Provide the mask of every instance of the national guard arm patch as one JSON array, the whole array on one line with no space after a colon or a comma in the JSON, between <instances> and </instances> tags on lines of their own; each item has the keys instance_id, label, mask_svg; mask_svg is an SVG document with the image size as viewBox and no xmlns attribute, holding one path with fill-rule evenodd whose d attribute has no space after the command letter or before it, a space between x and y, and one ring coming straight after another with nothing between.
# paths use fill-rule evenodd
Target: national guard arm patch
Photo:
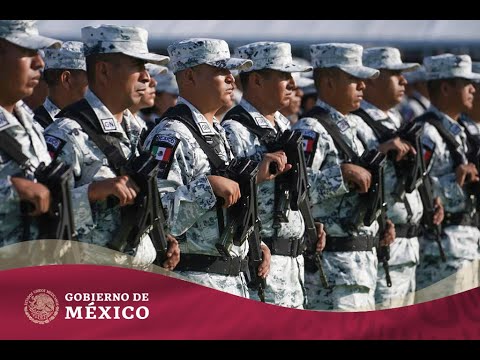
<instances>
[{"instance_id":1,"label":"national guard arm patch","mask_svg":"<svg viewBox=\"0 0 480 360\"><path fill-rule=\"evenodd\" d=\"M159 134L153 139L151 146L151 152L156 160L160 161L158 176L159 179L166 179L168 175L171 165L173 161L175 152L180 141L181 140L175 137Z\"/></svg>"},{"instance_id":2,"label":"national guard arm patch","mask_svg":"<svg viewBox=\"0 0 480 360\"><path fill-rule=\"evenodd\" d=\"M432 140L428 139L424 139L422 142L423 148L423 154L425 162L425 166L428 168L430 162L436 146L434 142Z\"/></svg>"},{"instance_id":3,"label":"national guard arm patch","mask_svg":"<svg viewBox=\"0 0 480 360\"><path fill-rule=\"evenodd\" d=\"M304 129L299 131L302 133L303 141L302 139L303 145L303 149L305 154L305 158L307 167L311 167L312 166L319 137L319 135L317 132L310 130Z\"/></svg>"},{"instance_id":4,"label":"national guard arm patch","mask_svg":"<svg viewBox=\"0 0 480 360\"><path fill-rule=\"evenodd\" d=\"M54 159L58 156L58 154L66 143L67 142L57 137L50 135L44 135L45 140L47 145L47 148L51 158Z\"/></svg>"}]
</instances>

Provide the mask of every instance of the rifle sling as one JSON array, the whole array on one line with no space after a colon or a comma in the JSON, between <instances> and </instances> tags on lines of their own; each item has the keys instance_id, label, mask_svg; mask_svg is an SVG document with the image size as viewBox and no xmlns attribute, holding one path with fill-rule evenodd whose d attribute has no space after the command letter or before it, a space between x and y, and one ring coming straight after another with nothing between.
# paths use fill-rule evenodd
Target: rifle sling
<instances>
[{"instance_id":1,"label":"rifle sling","mask_svg":"<svg viewBox=\"0 0 480 360\"><path fill-rule=\"evenodd\" d=\"M106 157L112 169L113 169L117 176L121 175L121 168L126 164L127 160L123 152L120 139L118 137L103 133L102 129L98 125L97 117L93 110L85 99L83 99L67 107L59 113L56 117L67 117L77 122L87 134L91 140L95 143Z\"/></svg>"}]
</instances>

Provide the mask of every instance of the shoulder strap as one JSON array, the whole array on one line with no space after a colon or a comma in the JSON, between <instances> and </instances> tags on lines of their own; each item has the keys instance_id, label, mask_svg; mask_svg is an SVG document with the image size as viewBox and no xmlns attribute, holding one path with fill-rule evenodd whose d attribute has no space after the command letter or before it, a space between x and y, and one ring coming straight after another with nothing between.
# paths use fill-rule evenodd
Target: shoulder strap
<instances>
[{"instance_id":1,"label":"shoulder strap","mask_svg":"<svg viewBox=\"0 0 480 360\"><path fill-rule=\"evenodd\" d=\"M61 111L56 117L67 117L77 122L104 154L107 158L110 165L118 176L120 174L120 170L122 166L126 164L127 160L124 155L121 146L120 139L114 136L108 134L104 134L96 122L97 116L89 104L85 99L83 99L71 105L70 105Z\"/></svg>"},{"instance_id":2,"label":"shoulder strap","mask_svg":"<svg viewBox=\"0 0 480 360\"><path fill-rule=\"evenodd\" d=\"M347 156L351 160L355 160L359 157L353 150L345 141L342 136L338 128L333 124L331 122L329 114L326 110L320 107L316 106L314 107L302 117L309 117L316 118L328 132L332 138L337 148Z\"/></svg>"},{"instance_id":3,"label":"shoulder strap","mask_svg":"<svg viewBox=\"0 0 480 360\"><path fill-rule=\"evenodd\" d=\"M267 137L271 136L274 132L269 128L263 128L257 125L252 117L249 112L242 107L244 106L237 105L228 111L223 118L227 120L230 119L234 120L240 123L247 128L247 129L258 137L263 144Z\"/></svg>"},{"instance_id":4,"label":"shoulder strap","mask_svg":"<svg viewBox=\"0 0 480 360\"><path fill-rule=\"evenodd\" d=\"M360 108L352 113L362 118L367 124L374 132L378 140L381 142L392 138L395 132L390 129L386 127L379 121L374 120L364 109Z\"/></svg>"},{"instance_id":5,"label":"shoulder strap","mask_svg":"<svg viewBox=\"0 0 480 360\"><path fill-rule=\"evenodd\" d=\"M218 155L214 150L207 142L203 136L199 131L197 126L193 120L192 113L188 106L183 104L179 104L175 106L168 109L157 122L157 124L161 122L165 119L173 119L179 121L187 127L192 134L202 150L206 154L209 161L214 170L219 169L225 167L225 163Z\"/></svg>"},{"instance_id":6,"label":"shoulder strap","mask_svg":"<svg viewBox=\"0 0 480 360\"><path fill-rule=\"evenodd\" d=\"M463 164L463 157L459 149L460 145L453 136L443 125L440 118L433 112L428 112L418 117L415 121L420 122L427 122L436 128L442 138L446 143L449 150L451 154L456 167L459 165Z\"/></svg>"},{"instance_id":7,"label":"shoulder strap","mask_svg":"<svg viewBox=\"0 0 480 360\"><path fill-rule=\"evenodd\" d=\"M53 123L53 120L48 112L43 105L41 105L36 109L35 110L34 114L34 118L44 129L47 127L52 123Z\"/></svg>"},{"instance_id":8,"label":"shoulder strap","mask_svg":"<svg viewBox=\"0 0 480 360\"><path fill-rule=\"evenodd\" d=\"M4 131L0 131L0 150L4 151L7 155L11 157L22 169L27 169L30 165L30 161L28 157L22 152L22 148L19 142Z\"/></svg>"}]
</instances>

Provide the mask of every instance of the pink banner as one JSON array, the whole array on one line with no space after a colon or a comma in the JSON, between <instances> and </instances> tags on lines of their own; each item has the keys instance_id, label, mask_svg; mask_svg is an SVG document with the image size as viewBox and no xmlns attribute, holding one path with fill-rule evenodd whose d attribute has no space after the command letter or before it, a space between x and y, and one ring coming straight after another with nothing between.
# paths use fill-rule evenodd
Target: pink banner
<instances>
[{"instance_id":1,"label":"pink banner","mask_svg":"<svg viewBox=\"0 0 480 360\"><path fill-rule=\"evenodd\" d=\"M0 339L480 339L480 292L479 288L434 301L397 309L358 313L322 312L289 309L245 299L174 278L152 273L116 267L85 265L55 265L31 267L0 271L0 315L2 325L0 329Z\"/></svg>"}]
</instances>

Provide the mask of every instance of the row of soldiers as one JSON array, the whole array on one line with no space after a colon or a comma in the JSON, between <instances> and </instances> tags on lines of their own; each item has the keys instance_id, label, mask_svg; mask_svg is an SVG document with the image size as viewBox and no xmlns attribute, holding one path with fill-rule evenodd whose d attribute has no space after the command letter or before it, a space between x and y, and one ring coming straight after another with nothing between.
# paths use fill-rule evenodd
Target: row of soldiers
<instances>
[{"instance_id":1,"label":"row of soldiers","mask_svg":"<svg viewBox=\"0 0 480 360\"><path fill-rule=\"evenodd\" d=\"M403 98L406 81L402 73L416 69L420 64L403 63L397 48L362 49L361 45L337 43L311 45L311 66L293 61L290 44L278 42L257 42L238 47L232 58L226 41L214 39L187 39L168 46L169 57L148 52L148 34L143 28L108 25L82 28L82 44L64 43L39 35L33 21L3 19L0 23L0 61L3 70L0 85L0 197L0 235L2 246L39 237L40 214L48 213L53 195L36 177L38 168L53 161L68 165L73 175L68 180L75 237L82 241L123 251L124 257L115 257L120 264L132 254L135 266L142 268L156 262L195 282L230 293L288 307L324 310L374 310L376 303L386 307L412 304L417 275L422 288L478 262L480 235L477 222L478 155L471 155L475 144L456 120L473 106L474 82L480 75L472 72L470 56L445 54L424 59L432 105L423 116L407 123L391 111ZM169 65L178 85L178 103L164 111L149 130L136 113L142 107L153 106L159 72L167 71L144 64ZM278 111L288 105L296 85L294 74L312 71L317 95L316 104L293 125ZM137 227L133 246L122 246L126 222L133 226L138 217L125 209L132 208L140 196L154 204L158 195L166 212L153 216L155 220ZM147 192L135 172L125 172L125 164L146 154L155 159L155 192ZM45 65L43 77L52 90L44 106L35 111L36 122L21 100L31 94ZM215 117L219 110L232 102L235 80L231 71L238 71L243 94L240 103L226 112L221 123ZM102 263L94 247L82 254L81 262ZM5 138L13 139L29 166L5 147ZM423 235L422 258L419 270L419 235ZM248 176L246 181L231 173L239 169ZM162 218L162 230L155 226L157 217ZM472 270L472 282L478 282L476 271ZM45 57L46 65L38 50L45 48ZM159 239L164 252L159 259ZM31 210L19 205L31 203Z\"/></svg>"}]
</instances>

